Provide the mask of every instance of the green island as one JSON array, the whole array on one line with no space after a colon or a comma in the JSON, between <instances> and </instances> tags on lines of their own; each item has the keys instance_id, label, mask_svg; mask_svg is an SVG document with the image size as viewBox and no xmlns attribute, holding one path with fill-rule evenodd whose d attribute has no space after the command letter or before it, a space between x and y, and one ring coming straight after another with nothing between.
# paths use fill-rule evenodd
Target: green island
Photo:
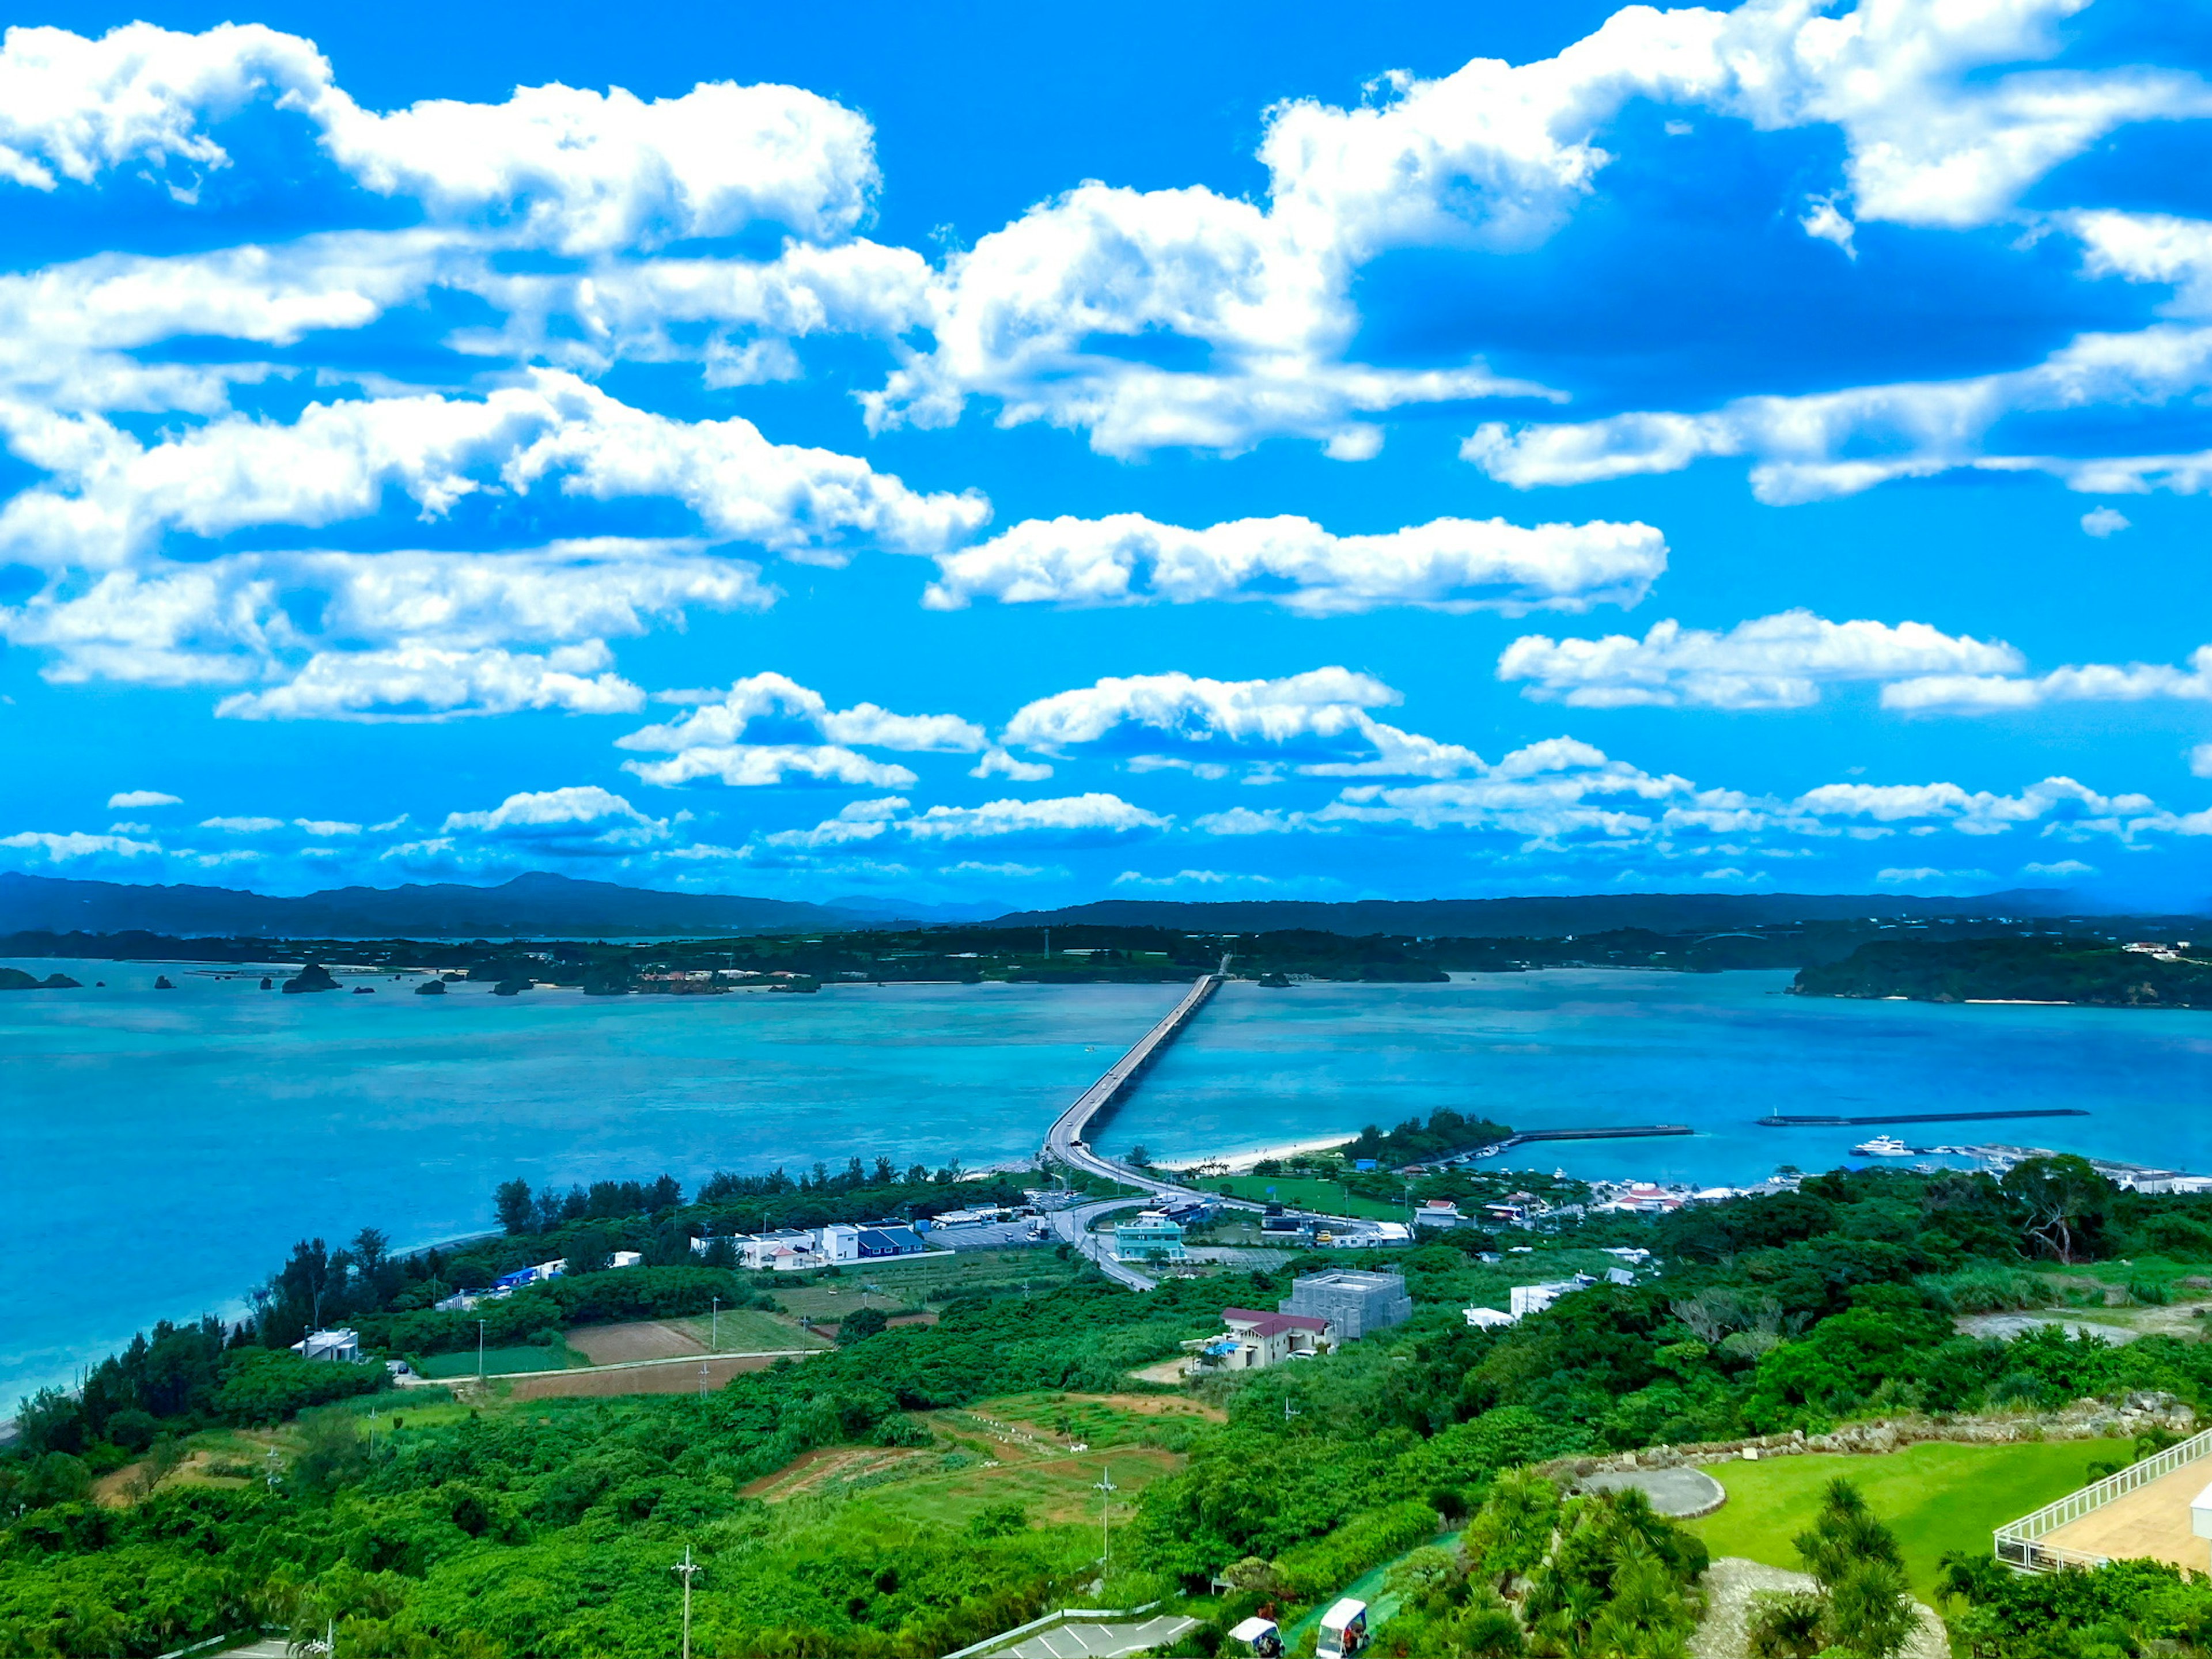
<instances>
[{"instance_id":1,"label":"green island","mask_svg":"<svg viewBox=\"0 0 2212 1659\"><path fill-rule=\"evenodd\" d=\"M841 1169L544 1188L512 1180L492 1195L500 1230L468 1243L402 1256L372 1229L340 1247L304 1240L255 1292L249 1318L156 1327L91 1371L81 1390L28 1399L0 1464L0 1651L33 1656L150 1656L262 1632L336 1640L346 1659L653 1659L673 1652L690 1552L694 1653L729 1658L939 1656L1066 1605L1172 1612L1171 1654L1242 1652L1225 1632L1261 1613L1309 1652L1319 1613L1351 1586L1376 1610L1375 1653L1403 1656L1680 1656L1745 1570L1804 1572L1750 1613L1760 1652L1891 1659L1927 1602L1973 1659L2200 1654L2212 1624L2212 1581L2159 1561L2026 1577L1994 1565L1986 1530L2158 1449L2212 1403L2212 1196L2125 1192L2068 1157L1989 1176L1872 1169L1653 1217L1589 1211L1567 1182L1530 1229L1454 1228L1410 1249L1359 1251L1355 1265L1403 1275L1413 1317L1305 1362L1185 1378L1172 1363L1234 1307L1271 1309L1300 1275L1346 1265L1343 1252L1235 1250L1138 1294L1113 1285L1066 1244L995 1248L788 1273L744 1269L730 1234L1018 1200L1018 1181L853 1158ZM1595 1461L1656 1448L1717 1475L1730 1502L1704 1519L1668 1521L1638 1492L1583 1489ZM1469 1126L1453 1121L1363 1134L1376 1170L1316 1154L1308 1177L1407 1188L1495 1176L1407 1176L1397 1164ZM1504 1309L1515 1285L1585 1283L1516 1322L1477 1328L1462 1310ZM556 1255L568 1272L469 1308L439 1302ZM362 1361L308 1360L290 1346L336 1325L358 1334ZM2002 1340L1961 1322L2014 1315ZM1652 1260L1607 1283L1623 1249Z\"/></svg>"},{"instance_id":2,"label":"green island","mask_svg":"<svg viewBox=\"0 0 2212 1659\"><path fill-rule=\"evenodd\" d=\"M1896 998L1940 1002L2034 1002L2120 1007L2212 1008L2212 962L2193 960L2185 953L2186 943L2124 942L2070 934L1952 939L1893 939L1867 942L1839 961L1808 966L1800 970L1790 989L1802 995L1868 999Z\"/></svg>"},{"instance_id":3,"label":"green island","mask_svg":"<svg viewBox=\"0 0 2212 1659\"><path fill-rule=\"evenodd\" d=\"M0 957L250 965L302 962L313 966L305 990L336 988L325 968L488 983L510 994L545 985L578 988L592 994L707 995L747 990L814 991L828 984L939 982L1184 983L1229 957L1231 976L1291 992L1300 982L1440 983L1454 973L1515 973L1551 968L1640 969L1699 973L1746 969L1791 969L1844 960L1865 944L1899 936L1935 940L1964 939L1991 930L1988 919L1917 921L1815 921L1674 933L1634 927L1553 937L1357 936L1307 928L1246 933L1195 933L1164 927L1093 924L938 926L655 940L470 940L186 938L138 932L114 933L22 932L0 937Z\"/></svg>"}]
</instances>

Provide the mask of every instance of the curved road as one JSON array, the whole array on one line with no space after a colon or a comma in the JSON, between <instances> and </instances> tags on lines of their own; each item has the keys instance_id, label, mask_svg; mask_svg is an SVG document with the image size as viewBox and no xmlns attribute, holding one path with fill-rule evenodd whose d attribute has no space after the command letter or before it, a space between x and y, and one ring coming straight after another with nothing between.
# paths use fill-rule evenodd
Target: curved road
<instances>
[{"instance_id":1,"label":"curved road","mask_svg":"<svg viewBox=\"0 0 2212 1659\"><path fill-rule=\"evenodd\" d=\"M1168 1199L1185 1199L1264 1213L1265 1205L1188 1187L1097 1152L1083 1138L1094 1117L1125 1096L1157 1057L1179 1035L1225 980L1229 957L1224 957L1220 970L1200 976L1175 1007L1060 1115L1050 1127L1042 1149L1045 1158L1142 1191L1142 1195L1090 1201L1055 1213L1051 1219L1057 1237L1073 1245L1112 1279L1135 1291L1156 1289L1158 1280L1108 1254L1102 1237L1089 1231L1097 1218L1115 1211L1146 1206ZM1361 1230L1373 1225L1351 1218L1328 1218Z\"/></svg>"}]
</instances>

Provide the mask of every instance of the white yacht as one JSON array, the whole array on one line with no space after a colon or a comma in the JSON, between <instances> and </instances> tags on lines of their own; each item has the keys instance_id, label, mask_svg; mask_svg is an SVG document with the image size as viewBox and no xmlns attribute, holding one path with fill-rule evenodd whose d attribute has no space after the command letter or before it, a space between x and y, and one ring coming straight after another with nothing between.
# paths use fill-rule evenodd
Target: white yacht
<instances>
[{"instance_id":1,"label":"white yacht","mask_svg":"<svg viewBox=\"0 0 2212 1659\"><path fill-rule=\"evenodd\" d=\"M1852 1151L1855 1155L1886 1158L1912 1156L1912 1149L1904 1142L1891 1135L1881 1135L1853 1146Z\"/></svg>"}]
</instances>

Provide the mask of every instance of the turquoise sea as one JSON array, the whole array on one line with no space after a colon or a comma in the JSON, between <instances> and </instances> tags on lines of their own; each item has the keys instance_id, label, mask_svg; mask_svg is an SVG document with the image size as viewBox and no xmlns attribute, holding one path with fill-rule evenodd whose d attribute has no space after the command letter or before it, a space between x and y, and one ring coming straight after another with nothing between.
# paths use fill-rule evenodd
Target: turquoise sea
<instances>
[{"instance_id":1,"label":"turquoise sea","mask_svg":"<svg viewBox=\"0 0 2212 1659\"><path fill-rule=\"evenodd\" d=\"M855 1156L981 1166L1032 1154L1050 1117L1180 994L1177 987L847 987L810 996L586 1000L568 992L495 1000L481 986L424 999L387 980L375 996L285 997L213 971L135 964L15 963L85 980L85 991L0 997L0 1413L27 1388L65 1380L153 1319L228 1310L303 1235L339 1241L370 1224L410 1244L483 1229L495 1183L518 1173L536 1183L800 1166ZM1780 994L1787 975L1569 971L1468 977L1445 986L1228 986L1095 1139L1115 1152L1139 1143L1163 1159L1354 1132L1445 1107L1525 1127L1680 1121L1699 1130L1684 1139L1540 1146L1513 1160L1583 1174L1741 1183L1788 1163L1827 1168L1870 1131L1775 1131L1752 1127L1767 1111L1935 1111L2078 1105L2090 1117L1910 1128L1908 1140L2001 1139L2212 1171L2212 1014L1799 1000Z\"/></svg>"}]
</instances>

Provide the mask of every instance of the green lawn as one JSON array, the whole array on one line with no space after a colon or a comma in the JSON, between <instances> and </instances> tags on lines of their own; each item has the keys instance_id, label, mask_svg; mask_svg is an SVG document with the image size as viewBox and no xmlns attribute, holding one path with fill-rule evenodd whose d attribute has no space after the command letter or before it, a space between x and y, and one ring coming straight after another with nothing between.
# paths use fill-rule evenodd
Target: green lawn
<instances>
[{"instance_id":1,"label":"green lawn","mask_svg":"<svg viewBox=\"0 0 2212 1659\"><path fill-rule=\"evenodd\" d=\"M1025 1281L1041 1291L1072 1279L1076 1264L1059 1259L1049 1246L963 1252L950 1258L848 1266L834 1279L820 1276L813 1285L777 1284L763 1286L793 1315L833 1322L857 1306L867 1305L890 1311L941 1304L958 1296L988 1290L1018 1289ZM862 1297L865 1285L877 1285L878 1291Z\"/></svg>"},{"instance_id":2,"label":"green lawn","mask_svg":"<svg viewBox=\"0 0 2212 1659\"><path fill-rule=\"evenodd\" d=\"M487 1376L562 1369L571 1362L567 1351L536 1346L489 1348L483 1352L482 1370ZM426 1357L416 1368L423 1375L435 1380L475 1376L478 1371L478 1355L472 1350Z\"/></svg>"},{"instance_id":3,"label":"green lawn","mask_svg":"<svg viewBox=\"0 0 2212 1659\"><path fill-rule=\"evenodd\" d=\"M1897 1534L1916 1595L1927 1601L1933 1596L1940 1557L1953 1551L1988 1552L1994 1528L2027 1515L2088 1482L2085 1467L2092 1462L2125 1462L2132 1452L2126 1442L2101 1440L2033 1443L1989 1448L1927 1442L1887 1455L1805 1455L1704 1466L1729 1492L1726 1505L1711 1516L1686 1523L1704 1538L1715 1556L1737 1556L1802 1571L1791 1540L1811 1525L1824 1484L1840 1474L1859 1485L1873 1510Z\"/></svg>"},{"instance_id":4,"label":"green lawn","mask_svg":"<svg viewBox=\"0 0 2212 1659\"><path fill-rule=\"evenodd\" d=\"M1249 1176L1206 1179L1194 1184L1233 1196L1255 1201L1279 1201L1287 1206L1376 1219L1405 1221L1408 1209L1403 1203L1391 1204L1350 1194L1336 1182L1310 1177Z\"/></svg>"}]
</instances>

